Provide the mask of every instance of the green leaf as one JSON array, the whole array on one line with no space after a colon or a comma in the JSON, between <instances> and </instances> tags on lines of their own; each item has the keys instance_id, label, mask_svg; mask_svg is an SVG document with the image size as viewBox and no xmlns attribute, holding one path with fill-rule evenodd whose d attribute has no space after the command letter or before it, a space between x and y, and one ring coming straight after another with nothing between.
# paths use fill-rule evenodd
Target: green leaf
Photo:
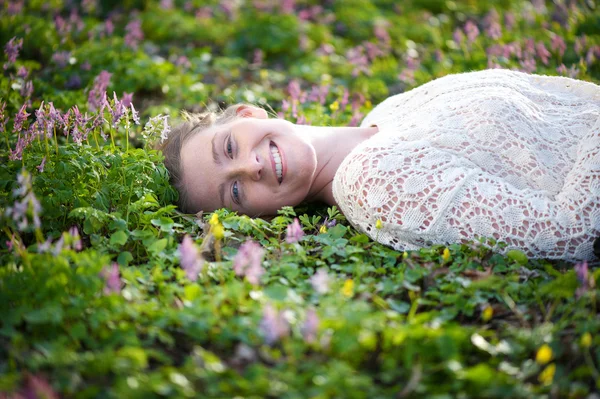
<instances>
[{"instance_id":1,"label":"green leaf","mask_svg":"<svg viewBox=\"0 0 600 399\"><path fill-rule=\"evenodd\" d=\"M513 249L514 250L509 250L506 254L507 257L512 260L522 265L526 265L528 263L528 259L525 253L524 252L519 250Z\"/></svg>"},{"instance_id":2,"label":"green leaf","mask_svg":"<svg viewBox=\"0 0 600 399\"><path fill-rule=\"evenodd\" d=\"M113 233L110 238L110 244L113 245L117 245L121 246L125 244L127 242L128 236L126 232L124 231L118 231L114 233Z\"/></svg>"},{"instance_id":3,"label":"green leaf","mask_svg":"<svg viewBox=\"0 0 600 399\"><path fill-rule=\"evenodd\" d=\"M168 242L169 241L165 238L157 240L156 240L151 244L147 247L148 252L152 254L152 255L156 255L162 252L166 247Z\"/></svg>"},{"instance_id":4,"label":"green leaf","mask_svg":"<svg viewBox=\"0 0 600 399\"><path fill-rule=\"evenodd\" d=\"M128 266L130 262L134 259L132 254L128 251L123 251L118 255L117 259L117 263L122 266Z\"/></svg>"}]
</instances>

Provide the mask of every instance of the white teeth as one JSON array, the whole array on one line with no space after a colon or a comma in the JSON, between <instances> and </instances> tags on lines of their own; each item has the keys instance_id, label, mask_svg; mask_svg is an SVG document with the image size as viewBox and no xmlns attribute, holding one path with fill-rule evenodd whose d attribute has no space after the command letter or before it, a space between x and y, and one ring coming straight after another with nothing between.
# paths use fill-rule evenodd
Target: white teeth
<instances>
[{"instance_id":1,"label":"white teeth","mask_svg":"<svg viewBox=\"0 0 600 399\"><path fill-rule=\"evenodd\" d=\"M282 176L282 170L281 157L278 150L276 146L272 145L271 144L270 149L272 154L275 161L276 174L279 181L281 182Z\"/></svg>"}]
</instances>

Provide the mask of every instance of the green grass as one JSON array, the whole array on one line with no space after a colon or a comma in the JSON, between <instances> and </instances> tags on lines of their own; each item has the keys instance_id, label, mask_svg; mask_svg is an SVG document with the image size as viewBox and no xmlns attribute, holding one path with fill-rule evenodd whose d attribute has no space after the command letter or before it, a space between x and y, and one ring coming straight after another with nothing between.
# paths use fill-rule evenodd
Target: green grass
<instances>
[{"instance_id":1,"label":"green grass","mask_svg":"<svg viewBox=\"0 0 600 399\"><path fill-rule=\"evenodd\" d=\"M14 64L4 55L0 86L0 159L0 395L55 394L61 397L190 397L353 398L428 397L584 398L600 388L600 322L596 301L600 271L591 268L585 279L567 263L528 259L516 250L503 256L489 250L489 241L431 247L405 253L382 246L356 231L336 209L317 205L283 209L271 220L247 218L224 209L198 218L178 212L161 154L151 148L162 132L162 122L145 126L151 116L168 115L170 124L177 123L179 109L197 110L245 101L263 106L292 121L334 125L357 124L380 100L447 74L498 66L600 82L600 10L591 1L567 7L550 2L504 1L297 1L290 11L278 3L243 1L238 9L232 1L173 1L172 7L152 1L85 1L73 15L63 1L30 1L19 11L11 1L0 5L0 42L22 37L23 45ZM135 124L130 107L117 119L107 110L93 112L89 97L102 70L112 74L106 87L113 111L128 92L141 115L141 125ZM264 249L260 279L254 284L236 272L238 247L251 239ZM180 244L187 234L203 262L196 279L182 268ZM297 242L287 243L287 228L297 217L305 235ZM49 127L50 101L67 120ZM20 129L14 118L23 105L29 116ZM467 39L466 22L471 20L482 33ZM128 38L137 30L130 22L139 20L144 39ZM494 20L501 26L499 37L492 29ZM114 264L118 279L106 272Z\"/></svg>"}]
</instances>

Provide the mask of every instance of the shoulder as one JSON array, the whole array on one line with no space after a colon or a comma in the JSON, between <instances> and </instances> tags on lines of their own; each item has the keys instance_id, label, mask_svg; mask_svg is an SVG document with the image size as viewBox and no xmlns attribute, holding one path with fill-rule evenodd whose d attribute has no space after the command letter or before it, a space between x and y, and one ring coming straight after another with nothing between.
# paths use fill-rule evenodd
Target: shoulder
<instances>
[{"instance_id":1,"label":"shoulder","mask_svg":"<svg viewBox=\"0 0 600 399\"><path fill-rule=\"evenodd\" d=\"M488 69L484 70L454 74L439 77L422 85L405 92L390 96L375 107L364 119L361 124L362 127L369 126L385 119L402 117L404 115L423 112L423 108L433 101L449 101L453 98L473 97L473 93L485 94L485 89L491 87L510 89L515 89L529 83L534 77L521 72L502 69Z\"/></svg>"}]
</instances>

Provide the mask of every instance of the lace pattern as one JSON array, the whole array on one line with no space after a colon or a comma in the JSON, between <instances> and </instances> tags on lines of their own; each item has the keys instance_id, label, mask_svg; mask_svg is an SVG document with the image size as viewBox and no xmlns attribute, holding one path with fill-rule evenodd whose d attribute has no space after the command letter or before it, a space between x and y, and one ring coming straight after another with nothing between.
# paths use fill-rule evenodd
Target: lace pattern
<instances>
[{"instance_id":1,"label":"lace pattern","mask_svg":"<svg viewBox=\"0 0 600 399\"><path fill-rule=\"evenodd\" d=\"M594 238L600 236L600 86L567 78L532 75L506 70L487 70L440 78L410 91L389 98L376 107L363 121L362 126L378 125L380 132L355 148L340 165L333 182L333 194L341 210L355 227L377 240L398 250L413 249L432 244L447 244L482 237L492 237L508 244L507 250L514 248L523 250L531 256L572 260L594 259L592 248ZM380 218L384 227L378 232L374 224Z\"/></svg>"}]
</instances>

